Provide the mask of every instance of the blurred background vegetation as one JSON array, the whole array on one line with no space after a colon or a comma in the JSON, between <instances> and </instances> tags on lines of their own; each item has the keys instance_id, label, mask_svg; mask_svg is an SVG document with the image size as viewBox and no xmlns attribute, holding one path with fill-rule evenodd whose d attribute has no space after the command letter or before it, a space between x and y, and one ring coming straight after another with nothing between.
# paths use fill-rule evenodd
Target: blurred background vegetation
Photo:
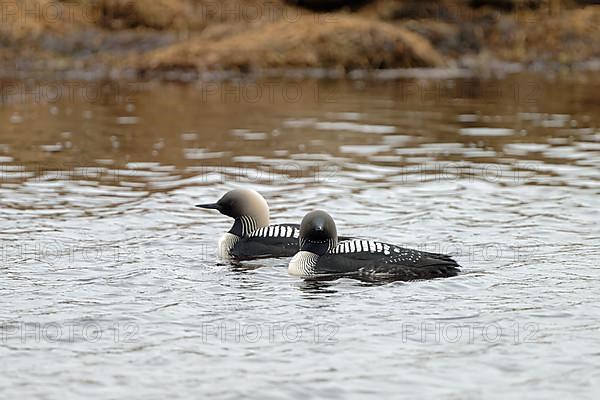
<instances>
[{"instance_id":1,"label":"blurred background vegetation","mask_svg":"<svg viewBox=\"0 0 600 400\"><path fill-rule=\"evenodd\" d=\"M531 69L596 68L600 57L600 1L582 0L422 0L287 0L0 0L0 71L3 76L23 76L71 71L92 76L129 76L180 80L195 79L205 73L230 73L237 74L271 72L293 69L325 69L339 71L343 74L353 70L422 67L459 67L477 69L518 65Z\"/></svg>"}]
</instances>

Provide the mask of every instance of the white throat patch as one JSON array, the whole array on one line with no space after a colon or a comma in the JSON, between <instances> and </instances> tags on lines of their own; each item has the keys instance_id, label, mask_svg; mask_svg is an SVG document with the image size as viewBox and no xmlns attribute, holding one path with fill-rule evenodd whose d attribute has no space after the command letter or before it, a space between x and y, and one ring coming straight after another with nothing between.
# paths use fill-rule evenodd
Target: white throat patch
<instances>
[{"instance_id":1,"label":"white throat patch","mask_svg":"<svg viewBox=\"0 0 600 400\"><path fill-rule=\"evenodd\" d=\"M225 260L231 258L230 251L234 246L240 239L238 236L227 232L220 239L218 245L218 257Z\"/></svg>"}]
</instances>

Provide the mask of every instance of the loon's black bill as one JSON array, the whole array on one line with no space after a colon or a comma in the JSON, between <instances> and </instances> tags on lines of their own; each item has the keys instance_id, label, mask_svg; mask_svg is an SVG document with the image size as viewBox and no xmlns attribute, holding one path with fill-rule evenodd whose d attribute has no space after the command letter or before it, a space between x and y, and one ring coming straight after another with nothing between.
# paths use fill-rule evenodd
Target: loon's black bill
<instances>
[{"instance_id":1,"label":"loon's black bill","mask_svg":"<svg viewBox=\"0 0 600 400\"><path fill-rule=\"evenodd\" d=\"M195 205L195 207L207 209L218 209L218 204L216 203L212 203L208 204L201 204Z\"/></svg>"}]
</instances>

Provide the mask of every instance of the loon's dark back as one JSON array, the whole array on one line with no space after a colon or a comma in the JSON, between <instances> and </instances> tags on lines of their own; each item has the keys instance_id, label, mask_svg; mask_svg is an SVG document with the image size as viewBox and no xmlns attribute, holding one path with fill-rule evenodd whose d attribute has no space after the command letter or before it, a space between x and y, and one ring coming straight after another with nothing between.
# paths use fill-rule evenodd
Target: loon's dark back
<instances>
[{"instance_id":1,"label":"loon's dark back","mask_svg":"<svg viewBox=\"0 0 600 400\"><path fill-rule=\"evenodd\" d=\"M424 252L378 242L356 240L340 244L332 251L320 257L317 262L316 267L317 274L332 274L366 276L392 276L398 280L413 280L455 276L460 272L458 263L448 255Z\"/></svg>"},{"instance_id":2,"label":"loon's dark back","mask_svg":"<svg viewBox=\"0 0 600 400\"><path fill-rule=\"evenodd\" d=\"M271 225L257 230L253 232L248 236L241 238L230 251L231 256L239 260L244 260L260 258L276 257L290 257L297 253L299 246L299 225L295 224L282 224L280 225Z\"/></svg>"}]
</instances>

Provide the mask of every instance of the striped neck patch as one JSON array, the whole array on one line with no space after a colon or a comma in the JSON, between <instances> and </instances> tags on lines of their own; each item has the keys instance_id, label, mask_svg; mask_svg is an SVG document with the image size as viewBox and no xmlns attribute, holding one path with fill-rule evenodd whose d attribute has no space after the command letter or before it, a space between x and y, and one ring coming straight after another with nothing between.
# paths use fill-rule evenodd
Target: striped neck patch
<instances>
[{"instance_id":1,"label":"striped neck patch","mask_svg":"<svg viewBox=\"0 0 600 400\"><path fill-rule=\"evenodd\" d=\"M256 230L257 227L257 223L255 219L251 217L247 216L240 216L239 219L242 229L242 237L248 235L252 232Z\"/></svg>"}]
</instances>

